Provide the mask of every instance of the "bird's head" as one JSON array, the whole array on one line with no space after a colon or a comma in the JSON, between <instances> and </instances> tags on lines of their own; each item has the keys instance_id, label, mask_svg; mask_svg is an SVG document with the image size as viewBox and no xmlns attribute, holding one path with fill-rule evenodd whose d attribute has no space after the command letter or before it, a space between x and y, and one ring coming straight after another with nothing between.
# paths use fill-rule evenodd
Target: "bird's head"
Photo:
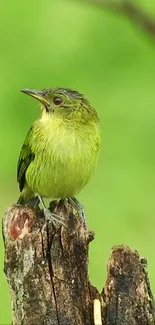
<instances>
[{"instance_id":1,"label":"bird's head","mask_svg":"<svg viewBox=\"0 0 155 325\"><path fill-rule=\"evenodd\" d=\"M48 114L48 116L52 118L53 114L67 120L74 120L74 119L78 120L82 122L87 122L89 119L98 120L97 114L95 110L91 106L89 102L83 95L76 91L70 90L72 89L58 88L48 88L50 89L46 89L39 91L40 90L26 89L21 89L20 91L39 100L41 104L43 114Z\"/></svg>"}]
</instances>

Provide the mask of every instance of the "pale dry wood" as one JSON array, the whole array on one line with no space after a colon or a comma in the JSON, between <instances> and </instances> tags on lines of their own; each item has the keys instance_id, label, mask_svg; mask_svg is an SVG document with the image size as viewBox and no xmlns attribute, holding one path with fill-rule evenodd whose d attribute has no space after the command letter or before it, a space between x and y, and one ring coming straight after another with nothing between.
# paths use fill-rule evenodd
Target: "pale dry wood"
<instances>
[{"instance_id":1,"label":"pale dry wood","mask_svg":"<svg viewBox=\"0 0 155 325\"><path fill-rule=\"evenodd\" d=\"M94 312L93 310L94 316L94 325L102 325L102 316L101 307L101 303L99 299L94 299Z\"/></svg>"}]
</instances>

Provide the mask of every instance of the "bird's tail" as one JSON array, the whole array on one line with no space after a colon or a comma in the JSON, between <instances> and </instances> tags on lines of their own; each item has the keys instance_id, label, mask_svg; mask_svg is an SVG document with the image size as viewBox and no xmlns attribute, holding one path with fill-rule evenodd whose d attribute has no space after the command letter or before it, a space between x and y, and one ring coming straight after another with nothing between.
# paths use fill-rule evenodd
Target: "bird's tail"
<instances>
[{"instance_id":1,"label":"bird's tail","mask_svg":"<svg viewBox=\"0 0 155 325\"><path fill-rule=\"evenodd\" d=\"M25 201L22 196L20 196L17 202L17 204L24 205L25 205Z\"/></svg>"},{"instance_id":2,"label":"bird's tail","mask_svg":"<svg viewBox=\"0 0 155 325\"><path fill-rule=\"evenodd\" d=\"M32 197L31 199L27 200L24 199L22 195L21 195L18 200L17 203L18 204L22 205L23 206L27 205L31 207L34 207L38 206L39 202L40 202L38 196Z\"/></svg>"}]
</instances>

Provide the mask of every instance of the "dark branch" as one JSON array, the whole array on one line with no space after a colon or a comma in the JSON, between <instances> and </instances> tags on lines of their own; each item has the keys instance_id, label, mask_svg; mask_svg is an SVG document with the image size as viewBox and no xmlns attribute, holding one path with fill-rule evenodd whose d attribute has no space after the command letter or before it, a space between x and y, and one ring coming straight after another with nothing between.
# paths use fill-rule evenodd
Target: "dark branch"
<instances>
[{"instance_id":1,"label":"dark branch","mask_svg":"<svg viewBox=\"0 0 155 325\"><path fill-rule=\"evenodd\" d=\"M111 11L115 13L123 15L127 17L132 21L140 28L148 34L155 40L155 19L151 14L147 12L137 4L133 2L126 0L98 0L79 0L82 2L89 3Z\"/></svg>"}]
</instances>

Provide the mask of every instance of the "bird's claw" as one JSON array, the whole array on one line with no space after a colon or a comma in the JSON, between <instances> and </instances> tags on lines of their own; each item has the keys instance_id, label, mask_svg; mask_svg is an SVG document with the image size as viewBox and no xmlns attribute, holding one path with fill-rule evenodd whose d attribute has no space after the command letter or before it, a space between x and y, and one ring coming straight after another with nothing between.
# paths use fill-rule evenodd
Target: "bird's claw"
<instances>
[{"instance_id":1,"label":"bird's claw","mask_svg":"<svg viewBox=\"0 0 155 325\"><path fill-rule=\"evenodd\" d=\"M87 221L86 216L85 214L83 205L75 198L74 197L72 198L67 199L69 200L69 202L78 213L79 215L82 219L83 220L84 220L85 225L87 228Z\"/></svg>"},{"instance_id":2,"label":"bird's claw","mask_svg":"<svg viewBox=\"0 0 155 325\"><path fill-rule=\"evenodd\" d=\"M66 228L66 224L62 221L65 221L64 218L58 215L51 212L48 208L44 208L44 212L45 220L48 222L52 222L55 227L56 227L56 226L58 222L61 226L65 226Z\"/></svg>"}]
</instances>

